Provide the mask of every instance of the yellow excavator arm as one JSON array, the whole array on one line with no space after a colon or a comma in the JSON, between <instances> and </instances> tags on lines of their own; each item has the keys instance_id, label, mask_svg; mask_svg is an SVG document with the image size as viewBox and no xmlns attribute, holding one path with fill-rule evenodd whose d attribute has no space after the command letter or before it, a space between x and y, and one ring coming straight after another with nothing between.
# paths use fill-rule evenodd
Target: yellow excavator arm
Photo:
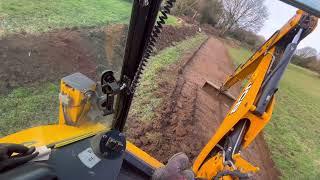
<instances>
[{"instance_id":1,"label":"yellow excavator arm","mask_svg":"<svg viewBox=\"0 0 320 180\"><path fill-rule=\"evenodd\" d=\"M275 99L274 95L278 88L278 84L284 72L292 57L299 42L314 30L317 24L317 18L299 9L295 16L290 19L282 28L274 33L244 64L239 66L231 76L229 76L219 90L221 95L238 82L248 79L247 83L229 111L222 123L214 135L198 156L193 165L193 169L197 177L206 179L219 178L231 179L232 177L245 178L250 173L256 172L260 169L252 165L242 158L240 154L240 149L246 149L269 121L271 117L275 103Z\"/></svg>"}]
</instances>

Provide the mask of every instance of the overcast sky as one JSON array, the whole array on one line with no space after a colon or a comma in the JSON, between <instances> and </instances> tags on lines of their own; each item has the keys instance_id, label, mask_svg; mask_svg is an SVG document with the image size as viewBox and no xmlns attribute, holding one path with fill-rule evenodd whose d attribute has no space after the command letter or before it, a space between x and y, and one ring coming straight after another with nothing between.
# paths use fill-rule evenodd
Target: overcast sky
<instances>
[{"instance_id":1,"label":"overcast sky","mask_svg":"<svg viewBox=\"0 0 320 180\"><path fill-rule=\"evenodd\" d=\"M270 37L274 32L280 28L292 17L293 17L297 9L278 0L266 0L265 3L268 8L269 16L268 20L265 23L263 28L262 29L258 34L263 35L266 39ZM307 37L303 40L300 43L298 48L301 48L306 46L310 46L314 48L319 52L320 52L320 24L318 24L318 27Z\"/></svg>"}]
</instances>

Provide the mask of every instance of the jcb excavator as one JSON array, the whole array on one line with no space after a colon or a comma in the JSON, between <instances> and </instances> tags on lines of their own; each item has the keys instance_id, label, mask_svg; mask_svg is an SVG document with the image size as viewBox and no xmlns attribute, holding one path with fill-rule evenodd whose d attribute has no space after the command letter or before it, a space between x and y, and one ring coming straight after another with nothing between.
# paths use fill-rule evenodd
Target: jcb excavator
<instances>
[{"instance_id":1,"label":"jcb excavator","mask_svg":"<svg viewBox=\"0 0 320 180\"><path fill-rule=\"evenodd\" d=\"M0 179L144 179L150 179L156 170L166 166L128 141L127 142L123 131L134 94L140 78L159 35L175 0L168 0L162 5L162 0L134 0L131 18L120 79L116 79L113 71L104 71L99 82L95 82L81 73L76 73L62 78L61 85L58 124L34 127L7 136L0 139L1 144L15 143L30 147L35 146L39 154L33 159L11 164L9 168L4 168L0 175ZM245 63L237 68L227 79L219 89L220 94L228 94L227 90L236 83L248 78L247 82L222 123L213 136L202 150L194 162L192 169L195 179L241 179L248 178L250 173L256 173L259 169L241 157L240 151L247 148L270 120L275 103L275 94L278 90L279 82L293 55L300 41L307 36L315 29L320 12L320 2L316 0L305 1L299 0L282 0L285 2L301 9L280 29L273 34ZM94 120L97 115L107 116L114 114L112 126ZM15 151L8 149L7 154L7 159L13 158L20 159L27 152L11 154ZM6 159L1 158L4 154L0 154L0 167ZM158 11L160 15L157 22Z\"/></svg>"}]
</instances>

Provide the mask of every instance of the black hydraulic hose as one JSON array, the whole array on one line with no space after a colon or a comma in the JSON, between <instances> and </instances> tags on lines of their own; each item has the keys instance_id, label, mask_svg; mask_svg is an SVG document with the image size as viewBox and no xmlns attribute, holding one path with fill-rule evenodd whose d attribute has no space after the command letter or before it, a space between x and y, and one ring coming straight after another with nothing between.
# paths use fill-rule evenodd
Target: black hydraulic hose
<instances>
[{"instance_id":1,"label":"black hydraulic hose","mask_svg":"<svg viewBox=\"0 0 320 180\"><path fill-rule=\"evenodd\" d=\"M177 0L167 0L164 6L160 12L161 14L159 17L159 19L154 27L151 35L146 48L144 52L142 60L140 62L137 70L133 80L129 89L129 93L134 93L139 83L141 76L142 75L146 65L151 55L154 50L155 44L156 46L157 39L159 36L163 27L164 24L165 26L166 21L168 18L168 14L170 14L171 8L172 8L174 3Z\"/></svg>"},{"instance_id":2,"label":"black hydraulic hose","mask_svg":"<svg viewBox=\"0 0 320 180\"><path fill-rule=\"evenodd\" d=\"M218 180L223 177L226 176L231 176L233 178L238 178L240 180L244 180L249 178L249 175L247 174L242 173L238 170L231 171L229 170L225 170L227 171L222 171L218 173L217 174L213 179L214 180Z\"/></svg>"},{"instance_id":3,"label":"black hydraulic hose","mask_svg":"<svg viewBox=\"0 0 320 180\"><path fill-rule=\"evenodd\" d=\"M260 116L265 112L270 101L272 97L276 92L278 89L279 83L285 71L293 56L299 42L300 42L303 31L302 27L295 36L291 43L287 46L283 55L279 63L266 79L262 87L263 89L260 98L257 103L255 113L256 114Z\"/></svg>"},{"instance_id":4,"label":"black hydraulic hose","mask_svg":"<svg viewBox=\"0 0 320 180\"><path fill-rule=\"evenodd\" d=\"M154 45L164 23L164 20L168 18L167 14L169 13L172 7L175 0L167 0L162 10L158 22L157 17L161 4L162 0L146 0L148 1L140 0L135 0L133 6L128 35L127 40L120 81L127 84L128 89L125 91L121 91L116 100L114 119L112 125L112 129L116 129L120 131L123 131L126 122L133 97L136 88L139 83L139 80L150 56L153 50Z\"/></svg>"},{"instance_id":5,"label":"black hydraulic hose","mask_svg":"<svg viewBox=\"0 0 320 180\"><path fill-rule=\"evenodd\" d=\"M234 129L226 138L225 153L225 161L233 163L233 155L239 152L241 147L241 144L243 140L245 134L248 127L248 120L243 120L241 121L233 127Z\"/></svg>"}]
</instances>

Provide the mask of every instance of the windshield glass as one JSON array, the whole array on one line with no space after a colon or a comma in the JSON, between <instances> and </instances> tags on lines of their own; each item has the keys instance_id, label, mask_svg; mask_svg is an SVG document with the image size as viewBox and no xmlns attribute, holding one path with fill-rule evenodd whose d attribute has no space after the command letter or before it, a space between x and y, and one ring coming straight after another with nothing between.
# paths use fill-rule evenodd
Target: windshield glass
<instances>
[{"instance_id":1,"label":"windshield glass","mask_svg":"<svg viewBox=\"0 0 320 180\"><path fill-rule=\"evenodd\" d=\"M61 116L59 112L59 103L60 81L63 77L79 72L96 82L99 78L101 72L105 70L112 70L119 78L124 52L127 32L130 19L132 4L132 0L106 0L102 1L96 0L91 1L83 0L57 0L45 1L31 0L27 1L13 0L0 0L0 7L0 103L0 138L16 132L41 125L57 125ZM62 95L60 98L69 98ZM79 106L84 105L82 100ZM80 108L79 112L84 111Z\"/></svg>"},{"instance_id":2,"label":"windshield glass","mask_svg":"<svg viewBox=\"0 0 320 180\"><path fill-rule=\"evenodd\" d=\"M320 7L319 0L280 0L294 6L307 12L318 17L320 17Z\"/></svg>"}]
</instances>

